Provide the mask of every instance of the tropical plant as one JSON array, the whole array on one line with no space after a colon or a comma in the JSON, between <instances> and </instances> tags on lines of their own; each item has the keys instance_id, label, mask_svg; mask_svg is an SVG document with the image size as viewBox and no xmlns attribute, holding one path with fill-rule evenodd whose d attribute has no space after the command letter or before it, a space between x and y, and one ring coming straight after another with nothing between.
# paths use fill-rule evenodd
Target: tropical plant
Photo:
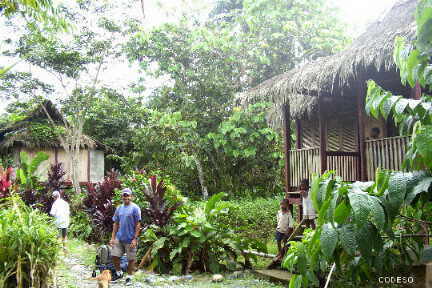
<instances>
[{"instance_id":1,"label":"tropical plant","mask_svg":"<svg viewBox=\"0 0 432 288\"><path fill-rule=\"evenodd\" d=\"M230 230L234 231L243 237L248 238L263 240L273 237L276 225L276 217L277 213L280 208L280 202L284 196L281 195L277 197L240 199L224 201L219 201L217 204L218 209L228 209L227 213L220 214L217 221L222 225L224 225Z\"/></svg>"},{"instance_id":2,"label":"tropical plant","mask_svg":"<svg viewBox=\"0 0 432 288\"><path fill-rule=\"evenodd\" d=\"M51 164L48 174L47 184L45 186L47 191L53 191L58 190L62 187L63 178L66 174L66 172L63 167L63 162L58 162L60 163Z\"/></svg>"},{"instance_id":3,"label":"tropical plant","mask_svg":"<svg viewBox=\"0 0 432 288\"><path fill-rule=\"evenodd\" d=\"M185 274L192 271L211 272L216 273L230 268L237 269L238 257L243 254L245 260L244 265L250 265L249 259L248 255L244 255L243 250L250 249L265 250L265 246L258 241L245 238L239 236L225 226L220 224L217 220L221 213L227 213L227 209L222 208L218 208L216 204L226 195L223 193L213 195L206 203L204 207L187 205L183 206L175 212L170 223L162 227L154 225L149 227L141 237L144 249L146 249L145 258L150 264L148 268L157 270L161 272L167 272L175 270Z\"/></svg>"},{"instance_id":4,"label":"tropical plant","mask_svg":"<svg viewBox=\"0 0 432 288\"><path fill-rule=\"evenodd\" d=\"M115 171L110 171L103 181L95 184L87 183L87 194L83 202L83 209L89 216L91 220L93 231L92 235L88 237L93 241L98 242L103 241L109 237L112 230L113 224L112 218L115 212L115 206L113 202L113 198L115 195L115 190L121 188L121 183L118 177L118 173Z\"/></svg>"},{"instance_id":5,"label":"tropical plant","mask_svg":"<svg viewBox=\"0 0 432 288\"><path fill-rule=\"evenodd\" d=\"M38 183L38 179L36 175L35 175L39 166L50 157L45 153L40 151L36 153L36 155L32 158L30 158L28 153L24 151L20 151L20 167L17 171L17 178L20 184L24 190L32 190Z\"/></svg>"},{"instance_id":6,"label":"tropical plant","mask_svg":"<svg viewBox=\"0 0 432 288\"><path fill-rule=\"evenodd\" d=\"M314 206L319 213L317 228L308 240L303 243L310 251L309 255L302 255L292 256L296 248L289 249L282 265L286 268L299 273L292 281L303 287L315 286L323 282L329 266L334 263L336 268L334 278L343 282L350 282L355 285L361 285L372 281L385 272L395 271L405 265L409 265L418 260L423 247L423 241L417 238L401 237L406 232L398 227L404 226L399 218L410 205L427 202L430 196L428 190L432 181L432 177L424 172L393 172L377 170L376 182L356 182L352 184L343 182L332 172L328 172L314 180L311 192Z\"/></svg>"},{"instance_id":7,"label":"tropical plant","mask_svg":"<svg viewBox=\"0 0 432 288\"><path fill-rule=\"evenodd\" d=\"M28 287L42 288L46 286L53 274L60 247L57 237L57 230L52 222L51 218L37 210L34 210L25 205L18 197L14 196L0 205L0 287L8 288L17 287L21 288Z\"/></svg>"},{"instance_id":8,"label":"tropical plant","mask_svg":"<svg viewBox=\"0 0 432 288\"><path fill-rule=\"evenodd\" d=\"M165 196L166 188L163 180L157 182L157 176L151 176L149 180L150 184L145 184L143 192L144 195L149 204L149 206L143 209L142 212L143 216L150 220L150 224L162 227L167 225L172 215L176 209L182 205L182 202L176 202L171 205L167 205Z\"/></svg>"},{"instance_id":9,"label":"tropical plant","mask_svg":"<svg viewBox=\"0 0 432 288\"><path fill-rule=\"evenodd\" d=\"M11 167L9 167L5 169L0 164L0 199L3 198L8 197L10 194L10 188L12 185L12 183L11 176L13 172L13 168Z\"/></svg>"}]
</instances>

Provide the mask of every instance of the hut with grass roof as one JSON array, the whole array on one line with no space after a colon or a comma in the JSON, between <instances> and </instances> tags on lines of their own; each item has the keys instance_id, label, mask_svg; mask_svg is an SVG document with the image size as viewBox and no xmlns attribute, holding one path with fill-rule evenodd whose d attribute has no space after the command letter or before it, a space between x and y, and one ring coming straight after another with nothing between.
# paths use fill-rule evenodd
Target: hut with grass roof
<instances>
[{"instance_id":1,"label":"hut with grass roof","mask_svg":"<svg viewBox=\"0 0 432 288\"><path fill-rule=\"evenodd\" d=\"M1 155L10 157L16 165L19 161L19 155L21 151L27 152L31 158L39 151L46 153L49 157L48 161L43 162L36 172L41 179L46 181L48 170L51 164L62 163L66 173L65 178L67 182L71 179L71 162L66 152L63 148L59 140L59 133L63 133L64 129L64 118L51 101L45 101L28 114L17 119L0 128L0 147ZM104 176L104 156L105 146L86 135L82 135L79 162L79 179L80 183L101 181Z\"/></svg>"},{"instance_id":2,"label":"hut with grass roof","mask_svg":"<svg viewBox=\"0 0 432 288\"><path fill-rule=\"evenodd\" d=\"M273 126L283 127L285 135L291 135L291 126L295 127L296 139L295 147L291 147L290 141L285 141L285 152L286 162L285 169L286 191L295 191L301 180L315 173L322 173L327 170L333 170L346 181L373 180L377 167L400 170L409 137L399 135L398 131L391 121L377 120L368 117L365 112L365 101L367 89L367 80L372 79L383 88L405 97L420 97L420 88L412 89L401 84L399 73L393 59L393 50L396 37L400 36L410 39L415 36L415 18L416 0L398 1L385 15L370 25L363 34L353 41L347 49L332 56L322 57L283 74L270 79L239 96L239 100L245 104L261 101L270 101L274 103L274 109L269 114L269 119Z\"/></svg>"}]
</instances>

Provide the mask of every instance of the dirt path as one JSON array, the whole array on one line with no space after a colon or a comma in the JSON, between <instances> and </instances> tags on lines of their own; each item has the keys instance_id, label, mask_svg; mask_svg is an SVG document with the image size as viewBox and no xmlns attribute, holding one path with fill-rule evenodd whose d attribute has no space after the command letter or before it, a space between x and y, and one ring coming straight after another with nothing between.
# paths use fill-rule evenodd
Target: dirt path
<instances>
[{"instance_id":1,"label":"dirt path","mask_svg":"<svg viewBox=\"0 0 432 288\"><path fill-rule=\"evenodd\" d=\"M185 278L171 275L162 275L150 274L140 271L134 275L133 281L133 285L126 287L141 288L169 288L193 288L226 288L244 288L255 287L259 288L264 287L283 287L261 280L255 279L250 273L241 271L231 274L224 275L225 279L219 283L211 283L211 275L206 274L194 275ZM55 281L51 288L93 288L97 287L95 281L88 279L91 277L95 256L95 252L96 248L83 242L75 240L71 240L68 244L69 253L64 256L63 252L60 256L55 274ZM125 287L123 278L115 283L110 284L111 288Z\"/></svg>"}]
</instances>

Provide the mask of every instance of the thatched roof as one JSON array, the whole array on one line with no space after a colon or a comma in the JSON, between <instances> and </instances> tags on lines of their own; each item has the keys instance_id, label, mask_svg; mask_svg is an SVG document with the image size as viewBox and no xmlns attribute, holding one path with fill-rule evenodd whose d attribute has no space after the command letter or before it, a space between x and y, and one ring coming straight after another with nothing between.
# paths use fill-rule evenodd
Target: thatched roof
<instances>
[{"instance_id":1,"label":"thatched roof","mask_svg":"<svg viewBox=\"0 0 432 288\"><path fill-rule=\"evenodd\" d=\"M417 0L405 0L398 2L380 19L371 24L363 34L356 39L347 49L332 56L323 57L268 80L239 96L240 101L244 104L256 102L261 100L272 101L277 106L290 101L291 114L292 118L299 118L307 112L312 111L317 102L317 97L328 96L344 96L352 94L352 88L358 80L365 81L369 79L380 78L388 80L393 80L391 85L396 85L395 89L401 89L400 81L397 75L393 57L394 40L398 36L411 38L415 36L415 21L414 17ZM389 75L382 75L389 72Z\"/></svg>"},{"instance_id":2,"label":"thatched roof","mask_svg":"<svg viewBox=\"0 0 432 288\"><path fill-rule=\"evenodd\" d=\"M62 147L57 137L53 134L48 135L45 137L35 137L32 127L35 123L48 123L48 118L45 111L46 110L54 122L58 127L62 127L64 125L63 118L61 114L51 101L45 101L39 105L23 119L0 128L0 148L7 149L16 145L20 145L29 148L49 148ZM103 145L94 140L90 137L83 134L81 142L85 148L86 147L93 148L97 146L99 147L103 147ZM48 128L54 130L50 123ZM41 106L45 106L45 109Z\"/></svg>"}]
</instances>

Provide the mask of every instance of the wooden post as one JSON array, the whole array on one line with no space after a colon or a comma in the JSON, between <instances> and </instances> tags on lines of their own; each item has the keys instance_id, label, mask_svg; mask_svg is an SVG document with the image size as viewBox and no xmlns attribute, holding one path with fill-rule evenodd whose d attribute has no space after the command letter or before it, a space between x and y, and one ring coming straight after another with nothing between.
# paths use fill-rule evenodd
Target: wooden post
<instances>
[{"instance_id":1,"label":"wooden post","mask_svg":"<svg viewBox=\"0 0 432 288\"><path fill-rule=\"evenodd\" d=\"M319 117L320 139L320 162L321 166L320 169L320 173L323 174L327 169L327 153L326 155L327 147L327 121L325 117L325 113L323 105L323 101L321 97L319 99Z\"/></svg>"},{"instance_id":2,"label":"wooden post","mask_svg":"<svg viewBox=\"0 0 432 288\"><path fill-rule=\"evenodd\" d=\"M297 149L301 149L302 147L302 133L301 120L297 119L296 122L296 147Z\"/></svg>"},{"instance_id":3,"label":"wooden post","mask_svg":"<svg viewBox=\"0 0 432 288\"><path fill-rule=\"evenodd\" d=\"M290 191L291 180L290 177L290 155L289 151L291 150L291 135L290 114L290 110L289 103L285 103L282 107L283 118L284 130L284 142L285 168L285 191L288 192Z\"/></svg>"},{"instance_id":4,"label":"wooden post","mask_svg":"<svg viewBox=\"0 0 432 288\"><path fill-rule=\"evenodd\" d=\"M365 81L359 79L357 90L357 96L356 94L357 102L357 108L358 130L358 146L359 158L358 165L360 180L363 181L367 181L368 178L367 173L367 166L365 148L366 143L365 142L365 112L364 114L366 92Z\"/></svg>"},{"instance_id":5,"label":"wooden post","mask_svg":"<svg viewBox=\"0 0 432 288\"><path fill-rule=\"evenodd\" d=\"M54 150L55 159L53 160L55 160L55 164L58 164L58 149L59 148L55 147Z\"/></svg>"},{"instance_id":6,"label":"wooden post","mask_svg":"<svg viewBox=\"0 0 432 288\"><path fill-rule=\"evenodd\" d=\"M91 156L90 147L88 147L87 160L87 180L90 184L91 180L91 176L90 178L91 170L91 163L90 158Z\"/></svg>"}]
</instances>

